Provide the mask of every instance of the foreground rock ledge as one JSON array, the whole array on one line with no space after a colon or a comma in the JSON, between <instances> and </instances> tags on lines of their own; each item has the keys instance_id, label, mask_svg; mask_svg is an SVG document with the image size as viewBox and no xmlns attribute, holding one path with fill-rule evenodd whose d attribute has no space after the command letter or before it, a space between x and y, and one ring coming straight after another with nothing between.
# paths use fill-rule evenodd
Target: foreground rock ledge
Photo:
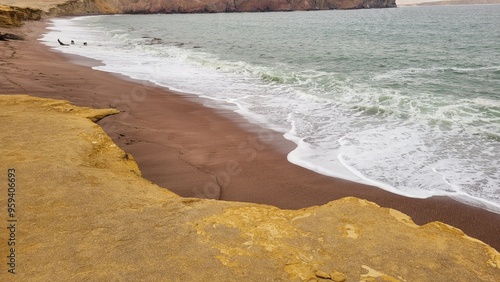
<instances>
[{"instance_id":1,"label":"foreground rock ledge","mask_svg":"<svg viewBox=\"0 0 500 282\"><path fill-rule=\"evenodd\" d=\"M1 186L7 187L7 170L14 167L16 181L15 246L10 248L7 243L12 234L0 233L1 281L81 281L138 280L159 281L394 281L497 281L500 276L500 254L486 244L466 236L459 230L439 222L417 226L405 215L397 211L380 207L373 203L355 198L345 198L320 206L294 211L254 204L182 198L143 179L133 158L119 149L94 121L110 114L116 114L116 110L79 108L63 101L35 98L23 95L0 96ZM0 221L7 224L7 188L3 189L0 200L3 204ZM9 273L6 255L10 255L15 247L15 276Z\"/></svg>"}]
</instances>

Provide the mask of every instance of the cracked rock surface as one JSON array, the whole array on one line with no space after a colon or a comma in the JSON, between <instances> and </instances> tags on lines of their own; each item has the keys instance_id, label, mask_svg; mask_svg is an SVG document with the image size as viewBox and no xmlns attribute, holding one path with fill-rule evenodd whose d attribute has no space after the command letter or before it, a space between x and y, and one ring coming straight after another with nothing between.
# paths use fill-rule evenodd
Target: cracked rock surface
<instances>
[{"instance_id":1,"label":"cracked rock surface","mask_svg":"<svg viewBox=\"0 0 500 282\"><path fill-rule=\"evenodd\" d=\"M1 186L7 188L7 169L15 169L16 187L15 276L8 272L7 258L2 257L0 281L106 281L110 280L147 281L497 281L500 276L500 254L488 245L467 236L457 229L439 222L418 226L406 215L357 198L345 198L322 205L299 210L283 210L266 205L183 198L142 178L133 157L120 150L95 122L117 110L80 108L64 101L38 98L22 95L0 96ZM9 234L3 231L0 235L0 253L9 254ZM6 205L8 196L6 190L0 197L3 206L0 221L7 223Z\"/></svg>"}]
</instances>

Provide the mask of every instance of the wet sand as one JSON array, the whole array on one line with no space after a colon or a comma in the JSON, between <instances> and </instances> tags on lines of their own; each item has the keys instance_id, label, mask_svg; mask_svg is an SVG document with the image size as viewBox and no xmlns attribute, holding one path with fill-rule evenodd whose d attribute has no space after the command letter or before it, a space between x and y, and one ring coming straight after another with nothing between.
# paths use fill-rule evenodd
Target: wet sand
<instances>
[{"instance_id":1,"label":"wet sand","mask_svg":"<svg viewBox=\"0 0 500 282\"><path fill-rule=\"evenodd\" d=\"M470 236L480 239L500 251L500 214L463 204L447 197L434 197L427 199L416 199L399 196L377 188L321 175L287 162L286 155L296 146L280 134L251 124L233 112L206 107L203 100L185 93L178 93L143 82L117 75L94 70L89 67L99 62L51 51L36 40L44 32L46 23L29 23L19 30L9 30L27 35L25 41L0 42L0 71L2 75L0 82L1 92L5 94L26 94L41 97L67 100L79 106L102 108L115 107L123 113L102 119L99 123L121 148L135 157L144 177L182 196L207 198L268 204L288 209L294 209L321 204L347 196L354 196L372 201L384 207L393 208L409 215L418 224L439 221L455 226Z\"/></svg>"}]
</instances>

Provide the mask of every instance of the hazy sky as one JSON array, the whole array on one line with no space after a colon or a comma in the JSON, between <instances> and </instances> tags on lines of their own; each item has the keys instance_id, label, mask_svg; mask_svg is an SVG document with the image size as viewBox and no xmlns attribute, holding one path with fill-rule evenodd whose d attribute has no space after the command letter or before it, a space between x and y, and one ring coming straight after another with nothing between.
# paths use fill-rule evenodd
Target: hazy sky
<instances>
[{"instance_id":1,"label":"hazy sky","mask_svg":"<svg viewBox=\"0 0 500 282\"><path fill-rule=\"evenodd\" d=\"M396 0L396 4L410 4L426 2L431 2L440 1L442 0Z\"/></svg>"}]
</instances>

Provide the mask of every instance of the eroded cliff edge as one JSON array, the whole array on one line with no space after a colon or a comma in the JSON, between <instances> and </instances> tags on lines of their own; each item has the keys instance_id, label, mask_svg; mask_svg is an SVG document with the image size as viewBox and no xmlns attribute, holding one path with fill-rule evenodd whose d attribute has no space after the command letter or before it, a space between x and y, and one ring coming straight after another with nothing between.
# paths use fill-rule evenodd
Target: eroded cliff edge
<instances>
[{"instance_id":1,"label":"eroded cliff edge","mask_svg":"<svg viewBox=\"0 0 500 282\"><path fill-rule=\"evenodd\" d=\"M342 9L381 8L396 7L395 0L179 0L175 1L155 0L137 0L133 1L125 0L74 0L58 6L50 11L51 14L73 14L76 10L77 14L86 11L89 13L174 13L204 13L227 12L249 12L272 11L313 10Z\"/></svg>"},{"instance_id":2,"label":"eroded cliff edge","mask_svg":"<svg viewBox=\"0 0 500 282\"><path fill-rule=\"evenodd\" d=\"M16 186L14 197L18 208L15 214L14 246L6 245L13 232L0 234L0 253L15 254L16 276L7 272L6 255L1 265L0 281L88 280L92 281L121 280L180 281L486 281L497 281L500 276L500 254L486 244L466 236L459 230L439 222L417 226L405 215L397 211L380 207L373 203L354 198L346 198L323 205L300 210L282 210L269 206L254 204L182 198L142 178L133 158L119 149L94 121L117 112L111 109L93 109L77 107L64 101L36 98L23 95L0 96L1 170L5 173L1 181L5 187L8 169L14 169ZM7 203L8 193L0 193L0 202ZM0 220L7 223L7 212L1 212Z\"/></svg>"},{"instance_id":3,"label":"eroded cliff edge","mask_svg":"<svg viewBox=\"0 0 500 282\"><path fill-rule=\"evenodd\" d=\"M9 6L1 5L0 1L0 27L4 27L8 28L21 26L24 21L33 20L40 20L42 17L43 11L39 9L35 8L23 7Z\"/></svg>"}]
</instances>

